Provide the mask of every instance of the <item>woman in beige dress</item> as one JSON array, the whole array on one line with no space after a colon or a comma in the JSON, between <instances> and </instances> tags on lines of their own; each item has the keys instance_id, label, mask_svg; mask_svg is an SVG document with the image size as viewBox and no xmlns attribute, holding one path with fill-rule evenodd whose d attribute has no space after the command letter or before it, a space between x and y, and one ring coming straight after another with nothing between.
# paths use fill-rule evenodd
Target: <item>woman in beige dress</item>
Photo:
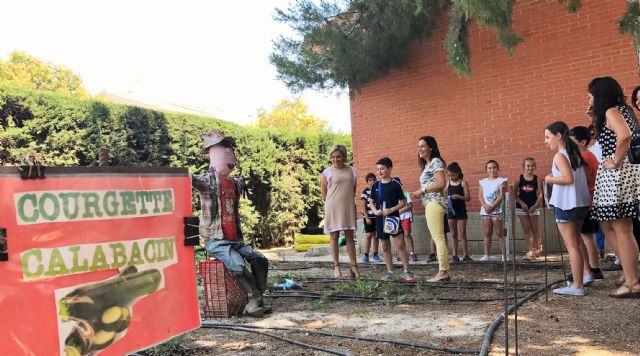
<instances>
[{"instance_id":1,"label":"woman in beige dress","mask_svg":"<svg viewBox=\"0 0 640 356\"><path fill-rule=\"evenodd\" d=\"M348 154L344 145L334 145L329 152L330 166L323 171L321 177L321 189L325 205L324 234L331 234L330 245L331 253L334 265L334 275L336 279L342 277L339 263L338 240L340 232L344 232L350 263L350 274L352 278L359 278L360 274L357 267L354 239L354 232L356 228L356 208L355 203L356 181L356 169L344 163Z\"/></svg>"}]
</instances>

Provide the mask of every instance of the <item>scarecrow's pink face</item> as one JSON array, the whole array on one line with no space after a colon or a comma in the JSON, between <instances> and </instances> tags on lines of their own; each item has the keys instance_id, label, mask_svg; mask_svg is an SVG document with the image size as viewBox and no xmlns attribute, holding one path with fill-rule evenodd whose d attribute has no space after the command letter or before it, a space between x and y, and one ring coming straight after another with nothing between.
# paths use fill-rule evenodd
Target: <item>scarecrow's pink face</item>
<instances>
[{"instance_id":1,"label":"scarecrow's pink face","mask_svg":"<svg viewBox=\"0 0 640 356\"><path fill-rule=\"evenodd\" d=\"M210 162L210 167L215 169L219 175L224 176L229 176L233 169L236 167L237 163L234 150L233 148L226 148L221 145L214 145L209 148Z\"/></svg>"}]
</instances>

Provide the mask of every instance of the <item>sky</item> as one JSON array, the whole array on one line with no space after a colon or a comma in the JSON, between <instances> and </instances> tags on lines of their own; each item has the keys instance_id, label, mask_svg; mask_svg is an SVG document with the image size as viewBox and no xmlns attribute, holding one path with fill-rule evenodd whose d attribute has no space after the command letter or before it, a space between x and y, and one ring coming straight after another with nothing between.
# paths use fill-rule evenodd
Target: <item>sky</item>
<instances>
[{"instance_id":1,"label":"sky","mask_svg":"<svg viewBox=\"0 0 640 356\"><path fill-rule=\"evenodd\" d=\"M220 118L242 124L255 121L259 107L269 109L281 99L300 97L309 107L309 112L327 121L332 130L347 133L351 131L348 93L323 93L308 91L296 96L277 80L275 67L269 63L268 57L272 50L272 42L278 35L291 33L287 25L278 23L273 18L275 8L286 8L290 0L260 0L244 1L222 0L125 0L98 1L86 0L21 0L3 2L2 7L3 17L0 23L0 58L6 60L10 52L17 50L26 52L41 60L65 66L80 75L86 88L94 95L101 91L206 108Z\"/></svg>"}]
</instances>

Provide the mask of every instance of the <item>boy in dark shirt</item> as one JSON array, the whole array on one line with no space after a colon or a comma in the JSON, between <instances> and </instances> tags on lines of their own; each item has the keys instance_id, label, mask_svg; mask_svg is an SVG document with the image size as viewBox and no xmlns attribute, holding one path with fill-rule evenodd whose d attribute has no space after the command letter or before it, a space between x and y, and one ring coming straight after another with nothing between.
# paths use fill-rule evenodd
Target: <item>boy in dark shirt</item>
<instances>
[{"instance_id":1,"label":"boy in dark shirt","mask_svg":"<svg viewBox=\"0 0 640 356\"><path fill-rule=\"evenodd\" d=\"M408 281L415 281L413 274L409 269L409 258L404 244L403 233L399 218L399 210L403 208L406 204L406 200L402 188L398 182L393 180L391 176L392 166L392 161L388 157L384 157L376 162L377 172L380 180L372 186L371 194L370 207L372 211L376 216L376 235L382 244L384 253L383 259L387 268L387 279L393 279L393 268L390 241L391 236L395 239L396 248L401 258L404 269L403 280ZM384 233L385 217L393 217L397 218L398 230L396 234L392 235Z\"/></svg>"},{"instance_id":2,"label":"boy in dark shirt","mask_svg":"<svg viewBox=\"0 0 640 356\"><path fill-rule=\"evenodd\" d=\"M376 182L376 176L372 173L366 173L365 180L368 186L361 192L361 199L363 202L363 222L365 235L364 246L364 255L362 259L363 263L369 263L369 252L371 245L371 241L373 238L373 253L372 260L375 262L382 262L382 259L378 256L379 241L375 233L376 231L376 217L373 213L369 204L371 197L371 191L373 186Z\"/></svg>"}]
</instances>

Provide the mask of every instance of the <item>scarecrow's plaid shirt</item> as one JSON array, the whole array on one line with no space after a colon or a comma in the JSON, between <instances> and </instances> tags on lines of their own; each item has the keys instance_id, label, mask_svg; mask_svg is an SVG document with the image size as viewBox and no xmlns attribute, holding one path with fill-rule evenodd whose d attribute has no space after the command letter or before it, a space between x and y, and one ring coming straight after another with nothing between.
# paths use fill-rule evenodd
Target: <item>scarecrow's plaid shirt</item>
<instances>
[{"instance_id":1,"label":"scarecrow's plaid shirt","mask_svg":"<svg viewBox=\"0 0 640 356\"><path fill-rule=\"evenodd\" d=\"M201 237L205 239L213 239L220 240L224 238L221 226L221 217L219 187L218 176L214 169L210 169L209 172L202 175L192 175L192 186L199 192L201 203L201 213L199 231ZM236 192L244 192L245 186L242 177L230 177L236 185ZM239 224L239 210L236 211L237 217L237 221ZM239 238L241 239L242 235L238 225ZM239 194L236 196L239 198Z\"/></svg>"},{"instance_id":2,"label":"scarecrow's plaid shirt","mask_svg":"<svg viewBox=\"0 0 640 356\"><path fill-rule=\"evenodd\" d=\"M218 176L213 169L207 173L202 175L192 175L192 186L199 192L201 203L201 211L199 231L201 237L205 239L215 239L219 240L224 238L221 227L221 217L218 186L219 188Z\"/></svg>"}]
</instances>

